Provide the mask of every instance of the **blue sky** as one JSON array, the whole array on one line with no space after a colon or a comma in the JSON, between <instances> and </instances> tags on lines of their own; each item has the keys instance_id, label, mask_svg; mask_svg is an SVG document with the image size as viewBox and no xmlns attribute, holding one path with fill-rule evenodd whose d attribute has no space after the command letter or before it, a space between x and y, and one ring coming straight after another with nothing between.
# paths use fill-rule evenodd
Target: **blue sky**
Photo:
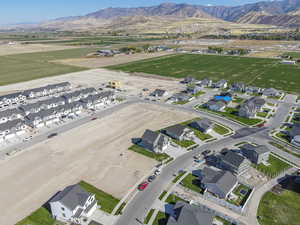
<instances>
[{"instance_id":1,"label":"blue sky","mask_svg":"<svg viewBox=\"0 0 300 225\"><path fill-rule=\"evenodd\" d=\"M6 24L28 22L36 22L67 16L73 16L82 15L99 10L100 9L110 7L130 7L145 6L156 5L165 2L200 4L205 5L209 4L214 5L238 5L246 3L256 2L260 0L170 0L166 1L160 0L1 0L0 9L0 24Z\"/></svg>"}]
</instances>

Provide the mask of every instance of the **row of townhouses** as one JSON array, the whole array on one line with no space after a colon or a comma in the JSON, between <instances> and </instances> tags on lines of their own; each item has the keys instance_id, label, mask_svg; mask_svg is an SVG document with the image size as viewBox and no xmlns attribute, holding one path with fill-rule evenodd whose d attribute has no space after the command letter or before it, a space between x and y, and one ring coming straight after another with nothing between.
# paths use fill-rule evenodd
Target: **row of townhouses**
<instances>
[{"instance_id":1,"label":"row of townhouses","mask_svg":"<svg viewBox=\"0 0 300 225\"><path fill-rule=\"evenodd\" d=\"M27 90L20 92L13 93L2 96L0 96L0 109L2 108L9 107L9 106L23 103L28 99L38 98L55 94L70 90L72 85L68 82L63 82L61 83L53 84L37 88Z\"/></svg>"},{"instance_id":2,"label":"row of townhouses","mask_svg":"<svg viewBox=\"0 0 300 225\"><path fill-rule=\"evenodd\" d=\"M86 89L82 89L83 93L85 93L79 100L70 102L68 97L64 96L47 100L33 104L33 106L36 108L30 109L27 104L26 107L22 106L20 108L16 109L7 110L0 112L0 138L4 138L7 139L25 131L27 127L37 128L57 122L63 117L70 116L81 113L83 109L93 109L98 107L102 105L109 104L114 98L114 92L110 91L103 92L95 94L94 89L89 89L91 95L87 95ZM48 104L47 106L46 101Z\"/></svg>"}]
</instances>

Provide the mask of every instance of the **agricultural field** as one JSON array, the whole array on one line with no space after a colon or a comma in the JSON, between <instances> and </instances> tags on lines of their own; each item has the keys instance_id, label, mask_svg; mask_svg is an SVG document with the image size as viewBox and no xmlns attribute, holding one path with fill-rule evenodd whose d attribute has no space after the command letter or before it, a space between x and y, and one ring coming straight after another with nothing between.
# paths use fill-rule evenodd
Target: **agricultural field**
<instances>
[{"instance_id":1,"label":"agricultural field","mask_svg":"<svg viewBox=\"0 0 300 225\"><path fill-rule=\"evenodd\" d=\"M261 87L272 87L286 91L300 93L300 87L299 85L300 79L298 75L300 72L300 65L282 65L279 60L273 59L243 57L227 56L206 55L186 54L176 54L130 63L121 65L106 67L115 70L120 70L128 72L140 72L165 76L180 78L188 76L193 76L198 79L202 79L208 77L214 80L226 79L232 82L239 81L251 85L255 85Z\"/></svg>"},{"instance_id":2,"label":"agricultural field","mask_svg":"<svg viewBox=\"0 0 300 225\"><path fill-rule=\"evenodd\" d=\"M92 48L77 48L75 49L68 49L56 51L42 52L20 54L0 56L0 85L4 85L36 79L46 77L58 75L85 70L87 68L65 65L53 62L55 60L59 60L71 58L80 58L84 57L89 53L90 53L96 50Z\"/></svg>"}]
</instances>

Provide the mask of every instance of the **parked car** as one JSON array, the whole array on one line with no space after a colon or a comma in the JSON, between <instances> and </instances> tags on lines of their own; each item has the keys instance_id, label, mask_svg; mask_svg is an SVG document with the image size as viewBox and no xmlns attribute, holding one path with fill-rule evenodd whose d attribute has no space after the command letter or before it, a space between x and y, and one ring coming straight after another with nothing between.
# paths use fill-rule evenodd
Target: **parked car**
<instances>
[{"instance_id":1,"label":"parked car","mask_svg":"<svg viewBox=\"0 0 300 225\"><path fill-rule=\"evenodd\" d=\"M148 177L148 182L153 182L151 181L155 180L156 176L153 175Z\"/></svg>"},{"instance_id":2,"label":"parked car","mask_svg":"<svg viewBox=\"0 0 300 225\"><path fill-rule=\"evenodd\" d=\"M57 133L53 133L49 135L48 134L48 138L52 138L58 135Z\"/></svg>"},{"instance_id":3,"label":"parked car","mask_svg":"<svg viewBox=\"0 0 300 225\"><path fill-rule=\"evenodd\" d=\"M141 183L138 187L138 190L142 191L146 189L149 184L146 180L145 182Z\"/></svg>"},{"instance_id":4,"label":"parked car","mask_svg":"<svg viewBox=\"0 0 300 225\"><path fill-rule=\"evenodd\" d=\"M206 156L211 153L211 150L204 150L206 151L202 152L202 155L205 156Z\"/></svg>"},{"instance_id":5,"label":"parked car","mask_svg":"<svg viewBox=\"0 0 300 225\"><path fill-rule=\"evenodd\" d=\"M97 120L99 118L96 117L94 117L90 120Z\"/></svg>"},{"instance_id":6,"label":"parked car","mask_svg":"<svg viewBox=\"0 0 300 225\"><path fill-rule=\"evenodd\" d=\"M158 169L154 171L154 175L156 175L156 176L161 174L161 169Z\"/></svg>"}]
</instances>

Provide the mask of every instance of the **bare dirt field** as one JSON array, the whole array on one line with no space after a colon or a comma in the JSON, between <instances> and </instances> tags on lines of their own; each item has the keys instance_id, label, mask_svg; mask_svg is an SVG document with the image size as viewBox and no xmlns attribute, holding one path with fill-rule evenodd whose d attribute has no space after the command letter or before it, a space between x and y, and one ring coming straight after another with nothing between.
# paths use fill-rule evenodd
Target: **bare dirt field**
<instances>
[{"instance_id":1,"label":"bare dirt field","mask_svg":"<svg viewBox=\"0 0 300 225\"><path fill-rule=\"evenodd\" d=\"M57 76L39 79L0 87L0 95L8 92L17 91L43 86L43 85L67 81L71 82L73 86L92 86L99 87L103 84L108 84L109 81L116 80L121 81L122 85L122 89L126 89L126 95L136 95L141 93L145 94L149 94L149 92L142 92L142 88L148 88L150 92L157 88L161 88L167 90L170 94L176 92L183 90L185 86L179 83L179 79L169 78L151 75L140 75L129 74L124 72L112 71L104 69L94 69L92 70L84 71Z\"/></svg>"},{"instance_id":2,"label":"bare dirt field","mask_svg":"<svg viewBox=\"0 0 300 225\"><path fill-rule=\"evenodd\" d=\"M25 53L42 52L52 51L68 49L74 48L78 48L77 47L67 46L50 45L42 44L25 44L27 45L17 43L17 44L12 45L4 44L0 45L0 56L8 55Z\"/></svg>"},{"instance_id":3,"label":"bare dirt field","mask_svg":"<svg viewBox=\"0 0 300 225\"><path fill-rule=\"evenodd\" d=\"M267 58L272 58L277 57L283 54L285 52L275 51L264 51L260 52L255 52L251 53L248 55L246 55L252 57Z\"/></svg>"},{"instance_id":4,"label":"bare dirt field","mask_svg":"<svg viewBox=\"0 0 300 225\"><path fill-rule=\"evenodd\" d=\"M136 104L127 107L104 118L94 121L63 134L55 138L36 145L32 147L25 152L9 160L0 163L0 182L1 186L0 199L0 225L12 225L46 202L52 196L67 185L73 184L81 180L84 180L109 193L120 198L153 167L157 162L144 156L127 150L131 143L131 138L140 137L146 128L157 130L157 129L168 126L172 124L192 118L194 115L187 113L177 112L157 106ZM121 152L125 155L120 156Z\"/></svg>"},{"instance_id":5,"label":"bare dirt field","mask_svg":"<svg viewBox=\"0 0 300 225\"><path fill-rule=\"evenodd\" d=\"M129 55L122 54L114 56L115 57L107 57L89 58L69 59L61 60L59 60L53 61L63 64L82 67L89 68L98 68L108 66L115 65L132 62L132 61L136 61L156 57L172 54L172 52L160 52L156 53L141 53Z\"/></svg>"}]
</instances>

